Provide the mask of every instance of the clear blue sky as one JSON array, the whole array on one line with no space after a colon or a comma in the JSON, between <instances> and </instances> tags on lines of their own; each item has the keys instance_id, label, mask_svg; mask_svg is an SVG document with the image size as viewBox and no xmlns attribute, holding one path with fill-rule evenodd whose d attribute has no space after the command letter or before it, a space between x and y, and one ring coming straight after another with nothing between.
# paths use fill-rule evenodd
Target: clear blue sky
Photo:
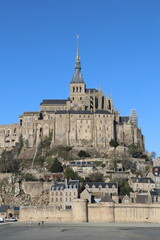
<instances>
[{"instance_id":1,"label":"clear blue sky","mask_svg":"<svg viewBox=\"0 0 160 240\"><path fill-rule=\"evenodd\" d=\"M74 72L74 66L76 46L76 41L75 34L80 33L80 49L83 77L88 87L102 87L104 93L112 94L114 102L116 108L120 110L121 115L129 115L131 109L137 109L139 120L139 124L145 136L146 148L149 151L155 151L160 156L160 52L160 0L0 0L0 79L1 83L0 88L0 124L8 124L18 122L18 116L25 111L38 111L40 102L44 99L66 99L69 95L69 83Z\"/></svg>"}]
</instances>

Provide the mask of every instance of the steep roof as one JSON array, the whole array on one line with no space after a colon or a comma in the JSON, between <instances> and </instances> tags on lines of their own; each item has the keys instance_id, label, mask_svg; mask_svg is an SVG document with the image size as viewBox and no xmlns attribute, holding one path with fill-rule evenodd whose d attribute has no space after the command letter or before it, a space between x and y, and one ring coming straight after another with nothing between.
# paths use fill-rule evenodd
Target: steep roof
<instances>
[{"instance_id":1,"label":"steep roof","mask_svg":"<svg viewBox=\"0 0 160 240\"><path fill-rule=\"evenodd\" d=\"M88 90L87 88L85 92L88 93L92 93L97 92L99 91L95 88L88 88Z\"/></svg>"},{"instance_id":2,"label":"steep roof","mask_svg":"<svg viewBox=\"0 0 160 240\"><path fill-rule=\"evenodd\" d=\"M113 183L109 182L111 183L97 182L86 182L85 186L88 185L90 189L91 188L93 187L91 186L95 186L95 188L99 188L101 185L102 188L106 188L108 186L110 188L112 188L113 184L117 189L117 183Z\"/></svg>"},{"instance_id":3,"label":"steep roof","mask_svg":"<svg viewBox=\"0 0 160 240\"><path fill-rule=\"evenodd\" d=\"M140 178L136 177L131 177L131 179L133 182L144 183L156 183L150 178L144 177Z\"/></svg>"},{"instance_id":4,"label":"steep roof","mask_svg":"<svg viewBox=\"0 0 160 240\"><path fill-rule=\"evenodd\" d=\"M8 210L10 206L8 205L2 205L1 204L0 209L1 214L3 211L3 213L7 211L7 208Z\"/></svg>"},{"instance_id":5,"label":"steep roof","mask_svg":"<svg viewBox=\"0 0 160 240\"><path fill-rule=\"evenodd\" d=\"M101 198L100 202L113 202L114 203L113 199L108 195L110 194L105 194L104 198L103 196L102 199Z\"/></svg>"},{"instance_id":6,"label":"steep roof","mask_svg":"<svg viewBox=\"0 0 160 240\"><path fill-rule=\"evenodd\" d=\"M44 99L40 105L65 105L67 101L68 100L62 99Z\"/></svg>"},{"instance_id":7,"label":"steep roof","mask_svg":"<svg viewBox=\"0 0 160 240\"><path fill-rule=\"evenodd\" d=\"M71 111L65 110L59 110L54 113L56 114L93 114L91 115L96 114L110 114L112 113L106 110L97 110L94 112L89 111L85 110L87 111L83 110L85 111L81 110L77 110L79 111L73 110L69 110Z\"/></svg>"},{"instance_id":8,"label":"steep roof","mask_svg":"<svg viewBox=\"0 0 160 240\"><path fill-rule=\"evenodd\" d=\"M56 182L51 188L52 191L57 190L62 190L70 188L79 188L79 180L69 180L66 186L65 182Z\"/></svg>"},{"instance_id":9,"label":"steep roof","mask_svg":"<svg viewBox=\"0 0 160 240\"><path fill-rule=\"evenodd\" d=\"M84 83L84 81L81 73L79 69L76 69L76 70L70 83Z\"/></svg>"}]
</instances>

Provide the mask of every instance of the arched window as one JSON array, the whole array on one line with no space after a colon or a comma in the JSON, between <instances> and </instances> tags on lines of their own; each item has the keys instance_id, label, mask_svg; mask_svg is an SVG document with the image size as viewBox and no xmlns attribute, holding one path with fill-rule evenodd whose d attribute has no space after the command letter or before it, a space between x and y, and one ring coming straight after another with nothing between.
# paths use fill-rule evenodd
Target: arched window
<instances>
[{"instance_id":1,"label":"arched window","mask_svg":"<svg viewBox=\"0 0 160 240\"><path fill-rule=\"evenodd\" d=\"M76 92L78 92L78 87L76 87Z\"/></svg>"},{"instance_id":2,"label":"arched window","mask_svg":"<svg viewBox=\"0 0 160 240\"><path fill-rule=\"evenodd\" d=\"M73 92L75 92L75 87L73 87Z\"/></svg>"},{"instance_id":3,"label":"arched window","mask_svg":"<svg viewBox=\"0 0 160 240\"><path fill-rule=\"evenodd\" d=\"M82 88L80 86L80 92L82 92Z\"/></svg>"}]
</instances>

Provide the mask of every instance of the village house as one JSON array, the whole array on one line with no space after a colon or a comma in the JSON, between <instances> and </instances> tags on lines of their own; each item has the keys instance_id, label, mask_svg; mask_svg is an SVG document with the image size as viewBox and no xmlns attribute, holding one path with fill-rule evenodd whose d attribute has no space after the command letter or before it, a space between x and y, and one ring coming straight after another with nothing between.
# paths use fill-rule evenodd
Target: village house
<instances>
[{"instance_id":1,"label":"village house","mask_svg":"<svg viewBox=\"0 0 160 240\"><path fill-rule=\"evenodd\" d=\"M53 206L58 209L70 209L72 208L72 204L73 200L74 199L78 198L79 194L79 180L69 180L68 183L66 178L65 181L66 182L57 182L51 187L50 194L50 206Z\"/></svg>"}]
</instances>

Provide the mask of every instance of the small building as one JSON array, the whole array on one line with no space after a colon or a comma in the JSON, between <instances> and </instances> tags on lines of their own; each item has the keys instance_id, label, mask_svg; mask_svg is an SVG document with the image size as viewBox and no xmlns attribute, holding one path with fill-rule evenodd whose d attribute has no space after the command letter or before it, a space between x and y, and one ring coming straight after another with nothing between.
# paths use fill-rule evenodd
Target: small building
<instances>
[{"instance_id":1,"label":"small building","mask_svg":"<svg viewBox=\"0 0 160 240\"><path fill-rule=\"evenodd\" d=\"M137 191L150 191L155 188L155 183L151 178L147 177L137 178L139 177L131 177L128 182L129 182L130 187L132 188L134 192Z\"/></svg>"},{"instance_id":2,"label":"small building","mask_svg":"<svg viewBox=\"0 0 160 240\"><path fill-rule=\"evenodd\" d=\"M8 205L1 205L0 208L0 218L5 218L3 219L8 218L8 209L11 207Z\"/></svg>"},{"instance_id":3,"label":"small building","mask_svg":"<svg viewBox=\"0 0 160 240\"><path fill-rule=\"evenodd\" d=\"M68 183L66 178L65 182L57 182L51 187L50 194L50 205L53 206L58 209L70 209L72 208L72 204L73 200L74 199L78 198L79 192L79 180L69 180Z\"/></svg>"}]
</instances>

